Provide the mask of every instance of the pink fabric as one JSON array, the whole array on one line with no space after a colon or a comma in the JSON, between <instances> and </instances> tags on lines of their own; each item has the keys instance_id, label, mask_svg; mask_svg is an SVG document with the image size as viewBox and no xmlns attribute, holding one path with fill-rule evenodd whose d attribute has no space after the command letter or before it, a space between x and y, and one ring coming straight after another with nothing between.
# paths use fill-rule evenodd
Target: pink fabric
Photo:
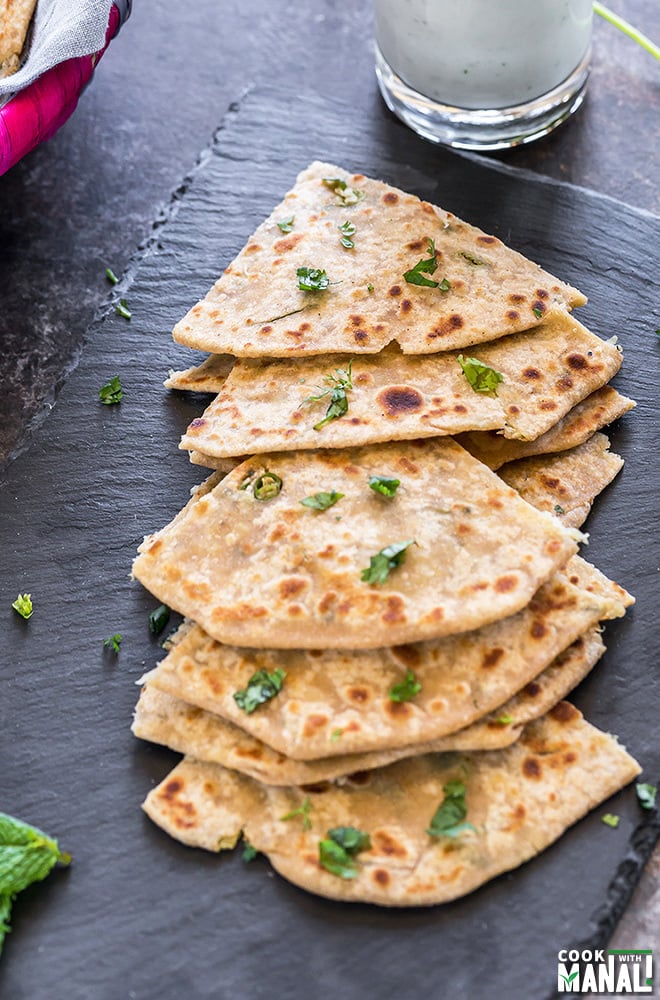
<instances>
[{"instance_id":1,"label":"pink fabric","mask_svg":"<svg viewBox=\"0 0 660 1000\"><path fill-rule=\"evenodd\" d=\"M0 176L41 142L51 138L60 127L66 122L77 106L79 96L92 75L93 70L119 28L120 16L117 7L112 5L104 47L100 52L87 56L69 60L55 66L11 99L0 111Z\"/></svg>"}]
</instances>

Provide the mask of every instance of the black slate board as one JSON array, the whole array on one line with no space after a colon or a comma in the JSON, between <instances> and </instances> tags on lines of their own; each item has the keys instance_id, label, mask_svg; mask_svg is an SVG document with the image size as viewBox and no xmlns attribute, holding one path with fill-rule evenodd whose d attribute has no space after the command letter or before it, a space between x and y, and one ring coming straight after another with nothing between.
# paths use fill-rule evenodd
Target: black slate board
<instances>
[{"instance_id":1,"label":"black slate board","mask_svg":"<svg viewBox=\"0 0 660 1000\"><path fill-rule=\"evenodd\" d=\"M591 194L428 146L382 113L356 123L349 108L319 97L260 91L248 94L230 113L120 285L134 314L129 324L110 310L92 329L80 364L28 452L11 466L0 489L2 663L0 667L0 808L56 834L75 862L18 897L0 968L0 995L8 1000L179 1000L182 996L225 1000L428 997L543 998L555 992L557 950L577 944L604 946L659 832L658 815L641 811L630 788L605 807L622 816L617 830L602 825L599 809L540 857L452 905L403 912L344 906L308 896L273 874L263 858L245 867L237 854L219 857L181 847L151 825L138 808L145 794L175 764L176 754L135 741L129 732L137 678L162 655L146 624L155 601L127 576L140 537L171 519L202 475L176 450L179 435L202 401L168 394L160 384L168 369L190 363L190 353L171 343L170 327L210 284L311 158L328 159L412 190L492 232L587 292L591 300L579 317L604 337L618 334L627 358L615 384L640 404L613 432L613 446L626 457L626 468L590 515L588 557L634 592L639 601L624 621L607 626L608 654L574 698L594 724L618 734L655 784L660 777L657 615L652 593L658 558L653 501L658 482L654 425L658 316L652 316L658 289L660 220ZM117 371L126 393L120 408L99 405L96 390ZM36 611L27 624L9 609L17 592L31 591ZM103 650L102 639L118 630L124 637L118 658Z\"/></svg>"}]
</instances>

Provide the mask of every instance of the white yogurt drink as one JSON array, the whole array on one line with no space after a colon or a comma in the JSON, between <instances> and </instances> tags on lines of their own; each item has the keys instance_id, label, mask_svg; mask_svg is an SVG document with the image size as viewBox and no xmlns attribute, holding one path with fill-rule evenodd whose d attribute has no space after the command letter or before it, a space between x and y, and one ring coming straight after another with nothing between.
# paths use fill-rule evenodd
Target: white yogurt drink
<instances>
[{"instance_id":1,"label":"white yogurt drink","mask_svg":"<svg viewBox=\"0 0 660 1000\"><path fill-rule=\"evenodd\" d=\"M427 137L471 148L499 148L539 137L566 117L581 103L589 65L592 21L592 0L374 0L377 70L382 93L392 110Z\"/></svg>"}]
</instances>

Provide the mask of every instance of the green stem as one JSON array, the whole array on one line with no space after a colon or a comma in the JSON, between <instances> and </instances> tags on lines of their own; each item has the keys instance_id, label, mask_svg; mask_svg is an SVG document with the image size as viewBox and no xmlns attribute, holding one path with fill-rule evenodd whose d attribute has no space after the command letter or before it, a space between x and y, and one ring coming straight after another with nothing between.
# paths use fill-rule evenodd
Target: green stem
<instances>
[{"instance_id":1,"label":"green stem","mask_svg":"<svg viewBox=\"0 0 660 1000\"><path fill-rule=\"evenodd\" d=\"M614 13L601 3L594 0L593 5L594 12L619 29L635 41L658 60L660 60L660 48L656 45L646 36L628 22Z\"/></svg>"}]
</instances>

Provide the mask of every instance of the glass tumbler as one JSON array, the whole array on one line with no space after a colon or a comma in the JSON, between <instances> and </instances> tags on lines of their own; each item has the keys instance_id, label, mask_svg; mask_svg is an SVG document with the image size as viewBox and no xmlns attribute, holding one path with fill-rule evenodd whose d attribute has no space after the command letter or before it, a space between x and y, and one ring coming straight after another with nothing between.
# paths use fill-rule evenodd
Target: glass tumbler
<instances>
[{"instance_id":1,"label":"glass tumbler","mask_svg":"<svg viewBox=\"0 0 660 1000\"><path fill-rule=\"evenodd\" d=\"M473 150L496 150L532 141L554 129L580 106L584 97L591 55L592 0L374 0L376 51L376 71L381 92L389 108L416 132L433 141Z\"/></svg>"}]
</instances>

